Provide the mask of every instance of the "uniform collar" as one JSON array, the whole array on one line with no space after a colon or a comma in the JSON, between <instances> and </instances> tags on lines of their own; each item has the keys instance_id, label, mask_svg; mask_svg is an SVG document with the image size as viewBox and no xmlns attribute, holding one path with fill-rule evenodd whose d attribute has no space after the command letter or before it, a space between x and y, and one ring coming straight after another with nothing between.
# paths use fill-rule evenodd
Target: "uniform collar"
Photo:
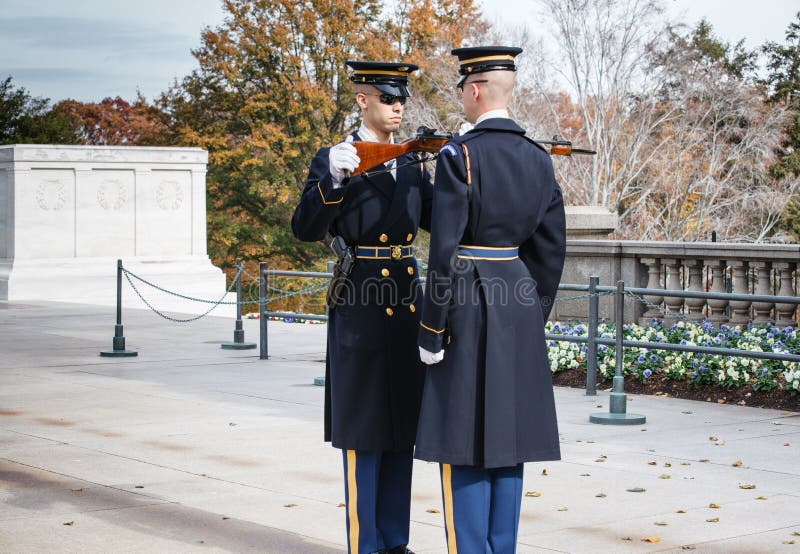
<instances>
[{"instance_id":1,"label":"uniform collar","mask_svg":"<svg viewBox=\"0 0 800 554\"><path fill-rule=\"evenodd\" d=\"M362 121L362 123L357 132L359 137L362 141L369 142L377 142L377 140L373 133L365 126ZM390 143L394 143L394 136L392 133L390 136Z\"/></svg>"},{"instance_id":2,"label":"uniform collar","mask_svg":"<svg viewBox=\"0 0 800 554\"><path fill-rule=\"evenodd\" d=\"M516 122L509 118L504 118L494 117L492 118L486 119L477 124L469 133L489 130L493 130L517 133L524 135L526 131L520 127Z\"/></svg>"},{"instance_id":3,"label":"uniform collar","mask_svg":"<svg viewBox=\"0 0 800 554\"><path fill-rule=\"evenodd\" d=\"M497 109L488 111L479 116L476 121L476 125L480 124L483 121L493 118L504 118L509 119L510 117L508 111L505 109Z\"/></svg>"}]
</instances>

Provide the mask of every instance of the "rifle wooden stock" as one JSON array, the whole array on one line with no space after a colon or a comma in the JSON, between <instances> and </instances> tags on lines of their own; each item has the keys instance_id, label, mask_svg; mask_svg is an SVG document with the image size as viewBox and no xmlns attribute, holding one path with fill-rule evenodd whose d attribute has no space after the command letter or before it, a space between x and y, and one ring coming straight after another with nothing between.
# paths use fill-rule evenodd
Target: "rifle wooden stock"
<instances>
[{"instance_id":1,"label":"rifle wooden stock","mask_svg":"<svg viewBox=\"0 0 800 554\"><path fill-rule=\"evenodd\" d=\"M443 138L413 138L396 144L389 144L361 141L353 143L354 146L360 159L360 164L351 174L356 175L381 164L410 152L429 152L434 153L439 151L449 139Z\"/></svg>"}]
</instances>

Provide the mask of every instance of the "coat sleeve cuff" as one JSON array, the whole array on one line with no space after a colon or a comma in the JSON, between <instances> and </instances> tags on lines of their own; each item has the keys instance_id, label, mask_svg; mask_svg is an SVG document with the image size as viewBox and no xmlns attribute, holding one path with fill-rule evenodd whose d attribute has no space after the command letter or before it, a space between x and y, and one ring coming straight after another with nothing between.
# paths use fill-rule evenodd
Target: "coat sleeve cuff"
<instances>
[{"instance_id":1,"label":"coat sleeve cuff","mask_svg":"<svg viewBox=\"0 0 800 554\"><path fill-rule=\"evenodd\" d=\"M341 182L339 186L334 187L330 173L327 173L317 184L317 188L323 204L328 205L333 205L340 204L343 200L347 183L348 178Z\"/></svg>"},{"instance_id":2,"label":"coat sleeve cuff","mask_svg":"<svg viewBox=\"0 0 800 554\"><path fill-rule=\"evenodd\" d=\"M438 353L444 348L444 339L447 332L446 328L440 329L436 329L426 325L421 321L418 337L418 346L433 353Z\"/></svg>"}]
</instances>

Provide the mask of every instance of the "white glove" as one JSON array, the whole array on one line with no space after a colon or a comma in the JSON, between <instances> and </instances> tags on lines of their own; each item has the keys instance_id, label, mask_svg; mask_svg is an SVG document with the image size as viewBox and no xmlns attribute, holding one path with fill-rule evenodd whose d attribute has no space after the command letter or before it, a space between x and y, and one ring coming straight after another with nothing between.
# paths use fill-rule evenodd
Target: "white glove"
<instances>
[{"instance_id":1,"label":"white glove","mask_svg":"<svg viewBox=\"0 0 800 554\"><path fill-rule=\"evenodd\" d=\"M435 364L443 360L444 355L444 349L436 353L432 353L421 347L419 347L420 358L422 362L428 365Z\"/></svg>"},{"instance_id":2,"label":"white glove","mask_svg":"<svg viewBox=\"0 0 800 554\"><path fill-rule=\"evenodd\" d=\"M353 141L353 136L349 134L344 142L334 145L329 152L329 170L331 175L334 188L340 187L342 182L360 164L360 159L354 146L352 145Z\"/></svg>"}]
</instances>

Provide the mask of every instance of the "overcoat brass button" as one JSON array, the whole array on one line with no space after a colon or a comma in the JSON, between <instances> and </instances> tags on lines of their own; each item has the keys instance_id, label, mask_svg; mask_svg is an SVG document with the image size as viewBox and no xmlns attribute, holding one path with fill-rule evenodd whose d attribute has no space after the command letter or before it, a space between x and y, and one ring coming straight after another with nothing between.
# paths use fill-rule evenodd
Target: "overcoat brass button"
<instances>
[{"instance_id":1,"label":"overcoat brass button","mask_svg":"<svg viewBox=\"0 0 800 554\"><path fill-rule=\"evenodd\" d=\"M416 307L412 304L413 305L409 305L409 309L413 314L416 310Z\"/></svg>"},{"instance_id":2,"label":"overcoat brass button","mask_svg":"<svg viewBox=\"0 0 800 554\"><path fill-rule=\"evenodd\" d=\"M409 233L406 238L408 243L409 242L412 240L412 235L413 234Z\"/></svg>"},{"instance_id":3,"label":"overcoat brass button","mask_svg":"<svg viewBox=\"0 0 800 554\"><path fill-rule=\"evenodd\" d=\"M392 308L387 307L385 311L386 311L387 316L393 316L394 313Z\"/></svg>"},{"instance_id":4,"label":"overcoat brass button","mask_svg":"<svg viewBox=\"0 0 800 554\"><path fill-rule=\"evenodd\" d=\"M381 270L381 274L383 277L387 277L390 275L390 271L388 269L384 268Z\"/></svg>"},{"instance_id":5,"label":"overcoat brass button","mask_svg":"<svg viewBox=\"0 0 800 554\"><path fill-rule=\"evenodd\" d=\"M408 266L407 269L408 274L410 275L414 275L414 268L412 266Z\"/></svg>"},{"instance_id":6,"label":"overcoat brass button","mask_svg":"<svg viewBox=\"0 0 800 554\"><path fill-rule=\"evenodd\" d=\"M386 243L388 240L388 236L384 233L379 236L379 241L382 243Z\"/></svg>"}]
</instances>

